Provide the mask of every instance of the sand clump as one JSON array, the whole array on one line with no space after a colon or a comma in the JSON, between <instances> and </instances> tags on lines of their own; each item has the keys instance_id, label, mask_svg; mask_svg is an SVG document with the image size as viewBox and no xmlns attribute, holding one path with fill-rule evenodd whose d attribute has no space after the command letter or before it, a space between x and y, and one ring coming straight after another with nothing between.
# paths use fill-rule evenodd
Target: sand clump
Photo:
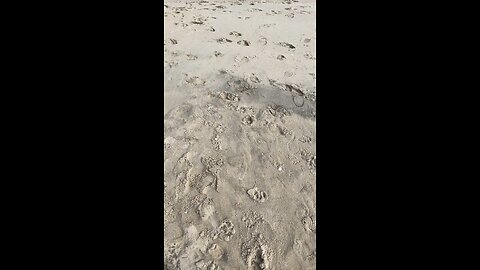
<instances>
[{"instance_id":1,"label":"sand clump","mask_svg":"<svg viewBox=\"0 0 480 270\"><path fill-rule=\"evenodd\" d=\"M316 133L316 50L315 2L307 0L297 1L184 1L166 0L164 6L165 33L164 38L164 189L164 269L316 269Z\"/></svg>"}]
</instances>

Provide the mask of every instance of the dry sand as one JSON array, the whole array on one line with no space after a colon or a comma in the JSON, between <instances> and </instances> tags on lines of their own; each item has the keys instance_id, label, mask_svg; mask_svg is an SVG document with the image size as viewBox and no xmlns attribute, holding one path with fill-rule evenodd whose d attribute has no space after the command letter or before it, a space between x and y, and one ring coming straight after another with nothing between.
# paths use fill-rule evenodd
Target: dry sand
<instances>
[{"instance_id":1,"label":"dry sand","mask_svg":"<svg viewBox=\"0 0 480 270\"><path fill-rule=\"evenodd\" d=\"M165 103L164 118L164 217L165 269L316 269L316 182L316 108L316 47L315 1L306 0L294 1L182 1L166 0L164 6L164 90Z\"/></svg>"}]
</instances>

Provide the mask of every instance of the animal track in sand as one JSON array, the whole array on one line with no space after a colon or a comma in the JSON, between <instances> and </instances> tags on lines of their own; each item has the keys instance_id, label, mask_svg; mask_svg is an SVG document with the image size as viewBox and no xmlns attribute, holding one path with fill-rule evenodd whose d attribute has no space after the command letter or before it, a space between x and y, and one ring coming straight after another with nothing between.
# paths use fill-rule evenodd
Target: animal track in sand
<instances>
[{"instance_id":1,"label":"animal track in sand","mask_svg":"<svg viewBox=\"0 0 480 270\"><path fill-rule=\"evenodd\" d=\"M241 255L246 265L248 270L264 270L273 269L272 264L274 254L271 248L270 248L262 234L257 234L259 235L254 236L242 244L241 249Z\"/></svg>"},{"instance_id":2,"label":"animal track in sand","mask_svg":"<svg viewBox=\"0 0 480 270\"><path fill-rule=\"evenodd\" d=\"M266 192L262 191L261 191L256 187L255 187L248 190L247 193L252 200L259 202L264 202L267 200L267 196Z\"/></svg>"},{"instance_id":3,"label":"animal track in sand","mask_svg":"<svg viewBox=\"0 0 480 270\"><path fill-rule=\"evenodd\" d=\"M303 143L311 143L312 141L312 137L305 135L301 136L299 139L298 137L298 141L302 142Z\"/></svg>"},{"instance_id":4,"label":"animal track in sand","mask_svg":"<svg viewBox=\"0 0 480 270\"><path fill-rule=\"evenodd\" d=\"M230 35L237 37L241 37L242 35L242 34L236 31L232 31L231 33L230 31Z\"/></svg>"},{"instance_id":5,"label":"animal track in sand","mask_svg":"<svg viewBox=\"0 0 480 270\"><path fill-rule=\"evenodd\" d=\"M230 241L236 232L234 224L230 221L231 220L226 219L219 225L218 230L218 238L227 242Z\"/></svg>"},{"instance_id":6,"label":"animal track in sand","mask_svg":"<svg viewBox=\"0 0 480 270\"><path fill-rule=\"evenodd\" d=\"M315 211L309 203L315 200L316 182L308 170L316 171L314 119L308 117L315 105L308 97L315 93L314 46L316 42L313 23L305 23L315 16L299 15L299 3L288 6L259 1L240 1L241 6L228 2L198 0L191 5L178 1L166 8L164 47L165 102L164 117L164 187L164 236L167 247L164 252L165 270L188 269L206 270L233 269L258 270L314 269L316 232ZM292 215L299 204L305 204L311 212ZM273 14L281 10L282 14L265 17L265 12ZM176 248L169 244L177 240ZM285 46L279 45L280 40L286 42Z\"/></svg>"},{"instance_id":7,"label":"animal track in sand","mask_svg":"<svg viewBox=\"0 0 480 270\"><path fill-rule=\"evenodd\" d=\"M309 151L305 149L302 149L300 152L300 154L302 158L307 164L311 170L315 170L316 168L316 155L313 154Z\"/></svg>"},{"instance_id":8,"label":"animal track in sand","mask_svg":"<svg viewBox=\"0 0 480 270\"><path fill-rule=\"evenodd\" d=\"M224 91L219 94L219 97L224 100L234 102L238 102L240 99L238 95L230 92L226 92Z\"/></svg>"},{"instance_id":9,"label":"animal track in sand","mask_svg":"<svg viewBox=\"0 0 480 270\"><path fill-rule=\"evenodd\" d=\"M306 59L312 60L316 60L316 57L314 56L310 53L305 53L304 56Z\"/></svg>"},{"instance_id":10,"label":"animal track in sand","mask_svg":"<svg viewBox=\"0 0 480 270\"><path fill-rule=\"evenodd\" d=\"M256 120L255 116L253 115L247 115L249 116L245 116L242 120L242 124L248 126L249 126L253 125Z\"/></svg>"},{"instance_id":11,"label":"animal track in sand","mask_svg":"<svg viewBox=\"0 0 480 270\"><path fill-rule=\"evenodd\" d=\"M237 44L242 46L246 46L246 47L250 46L250 42L246 40L240 40L242 41L238 41Z\"/></svg>"},{"instance_id":12,"label":"animal track in sand","mask_svg":"<svg viewBox=\"0 0 480 270\"><path fill-rule=\"evenodd\" d=\"M292 50L296 48L295 46L289 43L285 42L279 42L278 44L279 46L287 48Z\"/></svg>"},{"instance_id":13,"label":"animal track in sand","mask_svg":"<svg viewBox=\"0 0 480 270\"><path fill-rule=\"evenodd\" d=\"M250 94L251 92L251 90L255 89L255 86L249 83L248 80L241 78L243 79L236 79L228 81L227 84L231 89L237 92L242 93Z\"/></svg>"},{"instance_id":14,"label":"animal track in sand","mask_svg":"<svg viewBox=\"0 0 480 270\"><path fill-rule=\"evenodd\" d=\"M194 61L198 59L198 56L190 54L185 55L187 56L187 60L192 61Z\"/></svg>"},{"instance_id":15,"label":"animal track in sand","mask_svg":"<svg viewBox=\"0 0 480 270\"><path fill-rule=\"evenodd\" d=\"M268 112L275 117L282 118L286 116L290 116L291 114L291 112L283 106L274 104L275 105L268 105L267 108Z\"/></svg>"},{"instance_id":16,"label":"animal track in sand","mask_svg":"<svg viewBox=\"0 0 480 270\"><path fill-rule=\"evenodd\" d=\"M259 77L257 76L253 73L249 75L247 81L248 79L248 82L252 83L256 83L258 84L262 82L261 79L257 78Z\"/></svg>"},{"instance_id":17,"label":"animal track in sand","mask_svg":"<svg viewBox=\"0 0 480 270\"><path fill-rule=\"evenodd\" d=\"M201 158L201 162L205 167L205 171L206 173L210 173L213 177L213 181L209 184L209 186L211 185L214 189L214 190L218 192L218 181L219 175L223 165L224 165L224 162L222 157L215 158L211 157L203 157Z\"/></svg>"},{"instance_id":18,"label":"animal track in sand","mask_svg":"<svg viewBox=\"0 0 480 270\"><path fill-rule=\"evenodd\" d=\"M222 150L221 142L220 137L220 136L223 132L225 128L225 127L219 124L215 129L214 132L213 136L211 140L211 142L215 150L219 151Z\"/></svg>"},{"instance_id":19,"label":"animal track in sand","mask_svg":"<svg viewBox=\"0 0 480 270\"><path fill-rule=\"evenodd\" d=\"M200 25L204 24L204 20L200 19L196 19L191 22L193 24Z\"/></svg>"},{"instance_id":20,"label":"animal track in sand","mask_svg":"<svg viewBox=\"0 0 480 270\"><path fill-rule=\"evenodd\" d=\"M225 38L220 38L216 40L218 42L216 43L223 44L228 43L232 43L233 41L229 39Z\"/></svg>"},{"instance_id":21,"label":"animal track in sand","mask_svg":"<svg viewBox=\"0 0 480 270\"><path fill-rule=\"evenodd\" d=\"M179 42L175 39L167 39L169 40L164 40L164 45L170 44L171 45L177 45L178 43Z\"/></svg>"},{"instance_id":22,"label":"animal track in sand","mask_svg":"<svg viewBox=\"0 0 480 270\"><path fill-rule=\"evenodd\" d=\"M166 63L170 69L171 68L178 66L178 62L176 61L171 61Z\"/></svg>"},{"instance_id":23,"label":"animal track in sand","mask_svg":"<svg viewBox=\"0 0 480 270\"><path fill-rule=\"evenodd\" d=\"M303 218L302 219L302 223L306 231L316 233L316 224L315 217L313 216L307 216Z\"/></svg>"}]
</instances>

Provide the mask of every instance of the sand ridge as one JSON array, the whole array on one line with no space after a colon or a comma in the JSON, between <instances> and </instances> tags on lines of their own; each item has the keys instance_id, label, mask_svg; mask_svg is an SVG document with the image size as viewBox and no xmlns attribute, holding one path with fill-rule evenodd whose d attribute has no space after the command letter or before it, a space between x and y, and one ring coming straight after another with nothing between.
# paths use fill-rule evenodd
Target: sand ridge
<instances>
[{"instance_id":1,"label":"sand ridge","mask_svg":"<svg viewBox=\"0 0 480 270\"><path fill-rule=\"evenodd\" d=\"M164 76L164 108L164 236L165 248L164 253L165 269L315 269L316 265L316 186L315 182L316 170L316 50L315 1L179 1L167 0L164 5Z\"/></svg>"}]
</instances>

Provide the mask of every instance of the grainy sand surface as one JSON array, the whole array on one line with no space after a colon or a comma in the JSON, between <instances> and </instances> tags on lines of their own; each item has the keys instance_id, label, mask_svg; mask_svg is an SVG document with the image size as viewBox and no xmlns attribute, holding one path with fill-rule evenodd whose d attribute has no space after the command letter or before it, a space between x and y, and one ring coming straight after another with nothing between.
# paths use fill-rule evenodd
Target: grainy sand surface
<instances>
[{"instance_id":1,"label":"grainy sand surface","mask_svg":"<svg viewBox=\"0 0 480 270\"><path fill-rule=\"evenodd\" d=\"M164 90L165 103L164 108L164 217L165 269L316 269L316 264L316 133L316 50L315 1L306 0L294 1L182 1L166 0L164 6Z\"/></svg>"}]
</instances>

